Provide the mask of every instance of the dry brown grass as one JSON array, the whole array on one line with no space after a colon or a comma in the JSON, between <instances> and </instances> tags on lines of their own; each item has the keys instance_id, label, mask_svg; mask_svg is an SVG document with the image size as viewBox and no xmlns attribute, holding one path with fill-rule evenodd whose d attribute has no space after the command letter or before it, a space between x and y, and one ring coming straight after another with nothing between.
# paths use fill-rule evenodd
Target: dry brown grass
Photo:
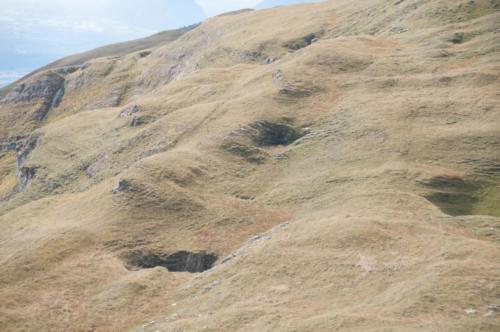
<instances>
[{"instance_id":1,"label":"dry brown grass","mask_svg":"<svg viewBox=\"0 0 500 332\"><path fill-rule=\"evenodd\" d=\"M66 89L64 98L43 123L31 121L32 104L0 104L0 139L35 133L41 140L25 163L38 169L30 188L0 204L0 331L116 331L120 330L181 331L496 331L500 325L500 313L491 306L499 303L499 220L500 118L498 87L499 63L496 1L350 1L338 0L325 3L237 13L211 19L169 43L156 45L145 58L132 53L115 58L90 59L86 67L65 75ZM173 273L161 268L127 271L121 257L134 250L165 252L183 250L215 252L220 258L216 267L201 274ZM306 135L285 146L256 143L247 130L259 122L286 123ZM9 192L15 181L15 154L11 152L0 155L0 197ZM285 46L314 32L320 40L293 52ZM138 104L139 113L121 118L121 111ZM463 43L450 42L455 32L464 32ZM243 247L238 256L222 264L222 258ZM435 193L441 200L436 205L426 198ZM146 123L130 126L134 115ZM255 153L262 158L257 162L246 154ZM128 185L112 193L122 180Z\"/></svg>"}]
</instances>

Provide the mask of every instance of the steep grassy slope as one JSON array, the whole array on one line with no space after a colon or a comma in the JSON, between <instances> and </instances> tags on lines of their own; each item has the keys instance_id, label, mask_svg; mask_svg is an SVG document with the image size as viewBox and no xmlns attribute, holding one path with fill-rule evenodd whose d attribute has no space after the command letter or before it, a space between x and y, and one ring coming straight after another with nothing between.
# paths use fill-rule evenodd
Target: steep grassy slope
<instances>
[{"instance_id":1,"label":"steep grassy slope","mask_svg":"<svg viewBox=\"0 0 500 332\"><path fill-rule=\"evenodd\" d=\"M187 32L199 26L196 24L175 30L164 31L148 37L130 41L108 45L88 51L63 58L41 68L21 79L24 80L35 74L40 72L58 68L63 68L67 71L75 70L77 68L71 68L74 66L79 66L91 60L102 57L119 57L133 52L144 51L140 54L146 55L149 53L148 49L163 45L175 40ZM0 90L0 97L4 97L6 93L12 89L17 83L16 82Z\"/></svg>"},{"instance_id":2,"label":"steep grassy slope","mask_svg":"<svg viewBox=\"0 0 500 332\"><path fill-rule=\"evenodd\" d=\"M54 67L31 76L9 91L0 104L0 264L0 331L108 331L131 330L162 331L492 331L499 329L500 146L498 1L443 1L339 1L239 13L212 18L175 40L147 51L92 59L71 69ZM177 272L206 270L217 255L214 267L201 273Z\"/></svg>"}]
</instances>

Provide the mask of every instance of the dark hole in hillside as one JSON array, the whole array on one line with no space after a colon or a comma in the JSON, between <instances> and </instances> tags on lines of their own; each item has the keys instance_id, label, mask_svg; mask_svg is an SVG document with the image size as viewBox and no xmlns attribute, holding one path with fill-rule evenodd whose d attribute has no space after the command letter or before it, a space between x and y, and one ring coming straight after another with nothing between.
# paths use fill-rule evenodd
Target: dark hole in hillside
<instances>
[{"instance_id":1,"label":"dark hole in hillside","mask_svg":"<svg viewBox=\"0 0 500 332\"><path fill-rule=\"evenodd\" d=\"M217 255L204 252L199 252L179 251L172 254L152 253L137 251L127 254L126 261L127 268L134 270L141 268L146 268L163 267L172 272L185 272L196 273L205 271L211 268L217 259Z\"/></svg>"},{"instance_id":2,"label":"dark hole in hillside","mask_svg":"<svg viewBox=\"0 0 500 332\"><path fill-rule=\"evenodd\" d=\"M452 216L470 215L477 200L471 195L467 193L445 192L436 192L426 195L426 197L428 200L436 205L445 213Z\"/></svg>"},{"instance_id":3,"label":"dark hole in hillside","mask_svg":"<svg viewBox=\"0 0 500 332\"><path fill-rule=\"evenodd\" d=\"M251 125L250 127L253 131L251 136L253 141L260 146L273 146L282 145L286 146L292 143L304 135L302 132L286 124L274 123L266 121L260 121Z\"/></svg>"},{"instance_id":4,"label":"dark hole in hillside","mask_svg":"<svg viewBox=\"0 0 500 332\"><path fill-rule=\"evenodd\" d=\"M140 58L144 58L148 56L153 52L150 51L143 51L139 53L138 54Z\"/></svg>"},{"instance_id":5,"label":"dark hole in hillside","mask_svg":"<svg viewBox=\"0 0 500 332\"><path fill-rule=\"evenodd\" d=\"M293 51L295 51L306 47L312 44L313 42L317 37L315 33L312 33L300 38L286 42L284 45L287 48Z\"/></svg>"},{"instance_id":6,"label":"dark hole in hillside","mask_svg":"<svg viewBox=\"0 0 500 332\"><path fill-rule=\"evenodd\" d=\"M451 37L450 41L455 44L459 44L463 43L465 36L466 35L462 32L457 32L459 33L453 33L455 34Z\"/></svg>"},{"instance_id":7,"label":"dark hole in hillside","mask_svg":"<svg viewBox=\"0 0 500 332\"><path fill-rule=\"evenodd\" d=\"M440 175L420 182L428 187L437 190L424 195L428 200L437 206L445 213L452 216L469 215L473 213L474 207L478 200L475 194L480 187L479 183L466 180L458 176Z\"/></svg>"}]
</instances>

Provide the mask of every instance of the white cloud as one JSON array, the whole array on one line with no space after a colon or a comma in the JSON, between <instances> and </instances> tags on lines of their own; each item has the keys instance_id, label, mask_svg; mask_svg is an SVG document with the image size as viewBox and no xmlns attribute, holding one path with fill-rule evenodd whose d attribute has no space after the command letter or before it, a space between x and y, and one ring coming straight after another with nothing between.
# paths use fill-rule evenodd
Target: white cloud
<instances>
[{"instance_id":1,"label":"white cloud","mask_svg":"<svg viewBox=\"0 0 500 332\"><path fill-rule=\"evenodd\" d=\"M163 30L184 26L203 20L205 16L194 0L0 0L0 72L0 86L22 75L12 71L28 71L67 55L108 44L144 37Z\"/></svg>"},{"instance_id":2,"label":"white cloud","mask_svg":"<svg viewBox=\"0 0 500 332\"><path fill-rule=\"evenodd\" d=\"M17 78L25 74L26 73L23 73L11 70L0 70L0 80Z\"/></svg>"},{"instance_id":3,"label":"white cloud","mask_svg":"<svg viewBox=\"0 0 500 332\"><path fill-rule=\"evenodd\" d=\"M213 16L225 12L245 8L251 8L261 2L261 0L196 0L197 4L201 7L207 16Z\"/></svg>"},{"instance_id":4,"label":"white cloud","mask_svg":"<svg viewBox=\"0 0 500 332\"><path fill-rule=\"evenodd\" d=\"M0 88L5 86L12 82L17 80L27 74L25 73L27 72L20 72L9 70L0 70Z\"/></svg>"},{"instance_id":5,"label":"white cloud","mask_svg":"<svg viewBox=\"0 0 500 332\"><path fill-rule=\"evenodd\" d=\"M10 16L5 16L0 18L0 23L5 23L14 27L18 27L28 29L36 27L41 28L49 28L70 31L77 31L97 33L113 32L115 34L145 35L152 34L156 31L129 25L117 20L107 19L79 20L68 20L60 18L30 18Z\"/></svg>"}]
</instances>

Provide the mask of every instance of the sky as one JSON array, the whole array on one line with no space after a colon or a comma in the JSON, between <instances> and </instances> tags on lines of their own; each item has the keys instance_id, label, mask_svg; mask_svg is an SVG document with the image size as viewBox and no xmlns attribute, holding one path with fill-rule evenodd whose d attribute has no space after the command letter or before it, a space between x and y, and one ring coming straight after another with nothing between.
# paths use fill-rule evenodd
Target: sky
<instances>
[{"instance_id":1,"label":"sky","mask_svg":"<svg viewBox=\"0 0 500 332\"><path fill-rule=\"evenodd\" d=\"M0 87L16 80L31 71L65 56L88 50L103 45L140 38L162 31L198 23L209 17L225 12L245 8L262 8L298 2L310 2L315 0L0 0Z\"/></svg>"}]
</instances>

